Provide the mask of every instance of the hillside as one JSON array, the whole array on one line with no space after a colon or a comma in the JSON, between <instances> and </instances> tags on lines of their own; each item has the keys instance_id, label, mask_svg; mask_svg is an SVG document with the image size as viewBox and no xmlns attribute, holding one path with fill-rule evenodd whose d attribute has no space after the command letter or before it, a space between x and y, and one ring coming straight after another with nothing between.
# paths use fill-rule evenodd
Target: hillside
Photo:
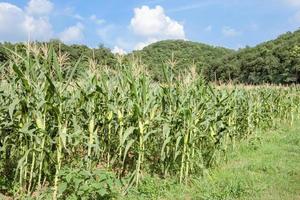
<instances>
[{"instance_id":1,"label":"hillside","mask_svg":"<svg viewBox=\"0 0 300 200\"><path fill-rule=\"evenodd\" d=\"M254 47L247 47L236 51L221 47L217 47L195 42L180 40L167 40L154 43L138 51L135 51L125 56L124 63L128 63L133 57L138 59L145 65L147 70L154 80L162 80L162 69L165 64L170 66L174 63L173 72L176 74L190 68L191 66L195 66L198 72L202 74L208 81L215 81L226 82L230 81L235 83L254 84L272 83L275 84L291 84L300 83L300 30L293 32L289 32L278 37L277 39L265 42ZM100 46L98 48L92 49L84 45L71 45L61 44L56 39L49 42L57 52L68 55L66 60L69 66L73 66L81 56L83 60L88 61L88 58L94 57L99 65L106 65L112 67L116 67L117 59L110 49ZM15 44L9 43L0 44L0 65L9 59L9 53L6 48L14 50L16 49L23 55L26 53L24 44L20 43Z\"/></svg>"},{"instance_id":2,"label":"hillside","mask_svg":"<svg viewBox=\"0 0 300 200\"><path fill-rule=\"evenodd\" d=\"M227 56L223 57L222 59L218 60L204 70L204 75L208 80L212 81L216 79L220 81L231 81L250 84L257 84L268 83L283 84L300 83L300 30L293 32L289 32L280 36L276 39L263 43L251 48L247 47Z\"/></svg>"},{"instance_id":3,"label":"hillside","mask_svg":"<svg viewBox=\"0 0 300 200\"><path fill-rule=\"evenodd\" d=\"M70 45L65 44L58 40L52 40L46 43L48 47L53 47L55 51L60 53L61 55L65 55L64 57L66 62L71 66L75 65L80 57L83 61L88 61L88 58L95 58L96 62L100 65L104 65L113 66L116 64L116 59L114 55L109 48L104 47L103 45L99 45L98 47L93 49L85 45L80 45L76 44ZM11 53L6 49L15 50L20 54L25 55L26 53L26 43L13 43L5 42L0 44L0 64L5 62L10 59ZM42 49L46 47L45 43L35 42L36 46Z\"/></svg>"},{"instance_id":4,"label":"hillside","mask_svg":"<svg viewBox=\"0 0 300 200\"><path fill-rule=\"evenodd\" d=\"M146 47L139 51L134 51L129 57L133 55L140 58L143 63L147 66L150 71L154 76L155 79L160 79L162 75L162 68L166 63L175 62L174 71L179 72L185 70L194 64L199 72L205 67L209 67L215 60L226 55L231 55L234 51L232 50L220 47L215 47L208 45L200 43L188 41L180 40L166 40L164 41L156 42Z\"/></svg>"}]
</instances>

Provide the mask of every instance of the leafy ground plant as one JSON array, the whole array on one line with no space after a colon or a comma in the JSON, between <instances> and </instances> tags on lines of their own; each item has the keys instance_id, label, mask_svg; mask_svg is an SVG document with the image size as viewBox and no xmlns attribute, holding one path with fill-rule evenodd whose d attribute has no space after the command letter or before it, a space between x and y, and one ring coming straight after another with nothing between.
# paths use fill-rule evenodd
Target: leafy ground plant
<instances>
[{"instance_id":1,"label":"leafy ground plant","mask_svg":"<svg viewBox=\"0 0 300 200\"><path fill-rule=\"evenodd\" d=\"M77 200L78 199L111 199L116 197L120 192L121 184L120 182L113 173L98 169L91 172L83 169L77 169L63 168L59 174L60 182L58 186L58 197L61 199Z\"/></svg>"}]
</instances>

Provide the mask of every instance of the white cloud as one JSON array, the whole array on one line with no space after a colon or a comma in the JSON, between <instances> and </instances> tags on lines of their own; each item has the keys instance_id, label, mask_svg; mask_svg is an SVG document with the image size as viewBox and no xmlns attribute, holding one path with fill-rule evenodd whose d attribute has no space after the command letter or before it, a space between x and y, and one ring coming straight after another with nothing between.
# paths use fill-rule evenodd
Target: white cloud
<instances>
[{"instance_id":1,"label":"white cloud","mask_svg":"<svg viewBox=\"0 0 300 200\"><path fill-rule=\"evenodd\" d=\"M23 10L16 6L8 3L0 3L0 38L3 40L10 40L8 41L15 40L24 39L23 37L26 32L25 27L23 23L25 22L25 15L23 12Z\"/></svg>"},{"instance_id":2,"label":"white cloud","mask_svg":"<svg viewBox=\"0 0 300 200\"><path fill-rule=\"evenodd\" d=\"M251 22L248 28L250 29L248 30L255 31L259 30L259 27L260 29L259 25L256 23L252 22L252 24Z\"/></svg>"},{"instance_id":3,"label":"white cloud","mask_svg":"<svg viewBox=\"0 0 300 200\"><path fill-rule=\"evenodd\" d=\"M68 43L80 42L84 37L83 33L84 27L81 23L77 23L76 25L68 27L63 32L59 34L61 36L59 37L63 42Z\"/></svg>"},{"instance_id":4,"label":"white cloud","mask_svg":"<svg viewBox=\"0 0 300 200\"><path fill-rule=\"evenodd\" d=\"M226 26L222 28L222 34L225 36L229 37L233 37L237 36L241 34L242 33L230 27Z\"/></svg>"},{"instance_id":5,"label":"white cloud","mask_svg":"<svg viewBox=\"0 0 300 200\"><path fill-rule=\"evenodd\" d=\"M115 46L112 51L112 53L116 54L125 55L127 52L121 48L117 46Z\"/></svg>"},{"instance_id":6,"label":"white cloud","mask_svg":"<svg viewBox=\"0 0 300 200\"><path fill-rule=\"evenodd\" d=\"M217 2L212 1L202 1L204 2L199 2L195 4L184 5L176 8L170 9L167 11L172 12L176 12L187 11L197 9L203 7L208 6Z\"/></svg>"},{"instance_id":7,"label":"white cloud","mask_svg":"<svg viewBox=\"0 0 300 200\"><path fill-rule=\"evenodd\" d=\"M149 39L144 42L140 42L135 45L134 50L141 50L145 47L153 43L158 41L158 40L154 38L151 38Z\"/></svg>"},{"instance_id":8,"label":"white cloud","mask_svg":"<svg viewBox=\"0 0 300 200\"><path fill-rule=\"evenodd\" d=\"M50 14L53 9L53 3L48 0L30 0L27 5L26 10L30 15L41 16L47 15Z\"/></svg>"},{"instance_id":9,"label":"white cloud","mask_svg":"<svg viewBox=\"0 0 300 200\"><path fill-rule=\"evenodd\" d=\"M35 18L30 16L26 16L24 24L28 34L30 34L30 39L35 40L47 40L51 38L52 34L52 27L47 18Z\"/></svg>"},{"instance_id":10,"label":"white cloud","mask_svg":"<svg viewBox=\"0 0 300 200\"><path fill-rule=\"evenodd\" d=\"M73 17L78 20L79 20L83 21L85 18L78 14L76 14L71 17Z\"/></svg>"},{"instance_id":11,"label":"white cloud","mask_svg":"<svg viewBox=\"0 0 300 200\"><path fill-rule=\"evenodd\" d=\"M293 15L291 15L291 17L289 19L289 23L294 24L292 25L299 26L300 24L300 0L282 0L283 2L284 3L289 6L293 8L296 12L295 11Z\"/></svg>"},{"instance_id":12,"label":"white cloud","mask_svg":"<svg viewBox=\"0 0 300 200\"><path fill-rule=\"evenodd\" d=\"M205 27L204 31L209 32L213 31L212 30L212 26L210 25L206 27Z\"/></svg>"},{"instance_id":13,"label":"white cloud","mask_svg":"<svg viewBox=\"0 0 300 200\"><path fill-rule=\"evenodd\" d=\"M299 26L300 22L300 0L282 0L282 1L284 4L289 6L293 8L292 9L296 11L296 12L292 13L294 14L290 16L289 19L288 18L290 24L297 26Z\"/></svg>"},{"instance_id":14,"label":"white cloud","mask_svg":"<svg viewBox=\"0 0 300 200\"><path fill-rule=\"evenodd\" d=\"M156 6L156 7L152 9L147 6L143 6L140 8L135 8L134 11L134 16L131 20L130 26L134 32L135 34L146 37L153 37L161 39L185 39L185 34L183 25L176 21L165 15L164 10L161 6Z\"/></svg>"},{"instance_id":15,"label":"white cloud","mask_svg":"<svg viewBox=\"0 0 300 200\"><path fill-rule=\"evenodd\" d=\"M134 16L131 20L130 27L136 35L142 37L143 41L137 43L134 47L135 50L139 50L152 43L160 40L171 39L186 39L185 35L184 26L175 20L166 15L164 10L161 6L157 6L154 8L150 8L147 6L142 6L142 7L134 9Z\"/></svg>"},{"instance_id":16,"label":"white cloud","mask_svg":"<svg viewBox=\"0 0 300 200\"><path fill-rule=\"evenodd\" d=\"M300 11L298 11L294 16L294 20L299 23L300 23Z\"/></svg>"},{"instance_id":17,"label":"white cloud","mask_svg":"<svg viewBox=\"0 0 300 200\"><path fill-rule=\"evenodd\" d=\"M284 2L291 6L300 7L300 0L283 0Z\"/></svg>"},{"instance_id":18,"label":"white cloud","mask_svg":"<svg viewBox=\"0 0 300 200\"><path fill-rule=\"evenodd\" d=\"M90 20L94 22L99 25L106 23L105 22L105 20L103 19L96 18L98 17L95 15L91 15L90 18Z\"/></svg>"},{"instance_id":19,"label":"white cloud","mask_svg":"<svg viewBox=\"0 0 300 200\"><path fill-rule=\"evenodd\" d=\"M0 36L1 40L6 41L10 41L14 42L27 40L30 37L31 40L48 40L52 35L52 27L47 17L46 16L40 17L36 17L32 16L27 13L22 9L12 4L8 3L0 3Z\"/></svg>"},{"instance_id":20,"label":"white cloud","mask_svg":"<svg viewBox=\"0 0 300 200\"><path fill-rule=\"evenodd\" d=\"M80 21L84 21L85 19L86 18L81 15L75 12L75 9L73 7L67 6L69 7L65 7L62 12L63 13L60 13L61 16L65 16L73 18Z\"/></svg>"},{"instance_id":21,"label":"white cloud","mask_svg":"<svg viewBox=\"0 0 300 200\"><path fill-rule=\"evenodd\" d=\"M300 23L300 11L297 11L293 16L289 18L289 21L290 23L298 26Z\"/></svg>"},{"instance_id":22,"label":"white cloud","mask_svg":"<svg viewBox=\"0 0 300 200\"><path fill-rule=\"evenodd\" d=\"M110 41L112 39L111 36L114 31L115 27L114 25L108 25L97 29L96 34L97 32L97 34L101 39L103 41Z\"/></svg>"}]
</instances>

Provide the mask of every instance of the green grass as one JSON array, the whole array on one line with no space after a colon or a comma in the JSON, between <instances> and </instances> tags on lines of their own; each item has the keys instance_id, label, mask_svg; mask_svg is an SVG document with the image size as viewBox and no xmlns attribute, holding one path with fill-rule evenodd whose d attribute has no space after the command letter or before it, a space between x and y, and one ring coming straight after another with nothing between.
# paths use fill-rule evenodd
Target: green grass
<instances>
[{"instance_id":1,"label":"green grass","mask_svg":"<svg viewBox=\"0 0 300 200\"><path fill-rule=\"evenodd\" d=\"M300 199L300 121L292 126L283 125L281 128L263 133L259 133L255 138L251 138L242 142L233 150L228 155L227 162L225 162L218 167L212 170L206 176L199 178L195 178L188 186L181 186L170 180L163 180L156 178L146 178L143 185L137 190L128 195L127 199L186 199L229 200L233 199L256 200L296 200Z\"/></svg>"}]
</instances>

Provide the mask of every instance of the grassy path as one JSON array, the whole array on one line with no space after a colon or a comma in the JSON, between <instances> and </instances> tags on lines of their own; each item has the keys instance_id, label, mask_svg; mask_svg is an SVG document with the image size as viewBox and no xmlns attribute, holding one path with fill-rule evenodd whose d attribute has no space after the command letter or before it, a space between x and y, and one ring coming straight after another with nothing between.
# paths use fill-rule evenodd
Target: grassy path
<instances>
[{"instance_id":1,"label":"grassy path","mask_svg":"<svg viewBox=\"0 0 300 200\"><path fill-rule=\"evenodd\" d=\"M241 144L238 149L230 154L229 162L214 172L214 176L217 183L224 183L228 186L223 189L229 188L228 197L226 193L224 198L216 198L219 199L247 199L284 200L300 200L300 122L291 127L286 127L275 130L265 134L262 134L260 142L249 143L249 141Z\"/></svg>"},{"instance_id":2,"label":"grassy path","mask_svg":"<svg viewBox=\"0 0 300 200\"><path fill-rule=\"evenodd\" d=\"M134 195L129 197L129 199L135 198L138 199L190 199L225 200L237 199L252 200L300 200L300 121L292 126L284 126L275 130L260 134L260 140L250 140L242 142L235 150L228 154L228 162L223 164L216 169L212 170L210 177L194 180L192 185L184 187L167 182L162 183L158 180L150 181L142 187L140 191Z\"/></svg>"}]
</instances>

